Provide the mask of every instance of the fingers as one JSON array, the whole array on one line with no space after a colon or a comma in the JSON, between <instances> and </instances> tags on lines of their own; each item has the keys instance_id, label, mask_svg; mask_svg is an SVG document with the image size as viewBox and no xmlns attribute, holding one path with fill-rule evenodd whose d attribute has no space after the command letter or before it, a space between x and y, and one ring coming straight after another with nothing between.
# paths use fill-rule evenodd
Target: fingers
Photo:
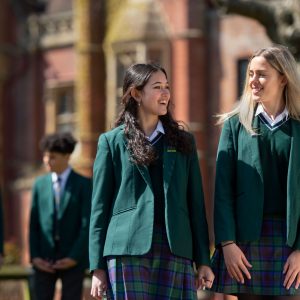
<instances>
[{"instance_id":1,"label":"fingers","mask_svg":"<svg viewBox=\"0 0 300 300\"><path fill-rule=\"evenodd\" d=\"M295 289L298 289L300 285L300 274L298 273L296 282L295 283Z\"/></svg>"},{"instance_id":2,"label":"fingers","mask_svg":"<svg viewBox=\"0 0 300 300\"><path fill-rule=\"evenodd\" d=\"M283 273L286 273L283 285L286 289L289 289L292 285L297 276L298 277L299 277L299 273L297 269L295 269L289 264L289 260L288 260L285 265L284 268ZM297 285L297 282L296 283ZM299 284L298 285L299 287Z\"/></svg>"},{"instance_id":3,"label":"fingers","mask_svg":"<svg viewBox=\"0 0 300 300\"><path fill-rule=\"evenodd\" d=\"M234 278L238 282L244 284L245 280L244 275L247 279L251 279L251 276L249 270L247 269L252 267L252 266L245 256L244 254L238 246L234 243L230 244L225 247L223 247L223 251L225 262L227 269L228 272L231 278Z\"/></svg>"},{"instance_id":4,"label":"fingers","mask_svg":"<svg viewBox=\"0 0 300 300\"><path fill-rule=\"evenodd\" d=\"M232 278L236 279L238 282L243 284L244 282L244 278L242 272L241 273L240 269L238 265L234 266L232 266L228 267L228 271L230 271L231 277Z\"/></svg>"},{"instance_id":5,"label":"fingers","mask_svg":"<svg viewBox=\"0 0 300 300\"><path fill-rule=\"evenodd\" d=\"M91 296L98 300L106 299L107 296L106 287L105 288L103 287L104 288L97 287L99 288L95 287L92 287L91 292Z\"/></svg>"},{"instance_id":6,"label":"fingers","mask_svg":"<svg viewBox=\"0 0 300 300\"><path fill-rule=\"evenodd\" d=\"M237 281L243 284L244 284L245 280L244 275L245 275L247 279L251 279L251 275L245 264L244 264L242 260L239 264L233 265L230 269L233 276ZM252 267L250 264L249 265Z\"/></svg>"},{"instance_id":7,"label":"fingers","mask_svg":"<svg viewBox=\"0 0 300 300\"><path fill-rule=\"evenodd\" d=\"M252 266L248 260L247 259L245 255L243 254L242 253L242 257L241 257L244 264L247 268L252 268Z\"/></svg>"},{"instance_id":8,"label":"fingers","mask_svg":"<svg viewBox=\"0 0 300 300\"><path fill-rule=\"evenodd\" d=\"M283 268L283 274L285 274L283 285L287 290L290 289L294 282L296 290L298 287L299 289L300 281L300 251L298 250L294 250L289 256Z\"/></svg>"},{"instance_id":9,"label":"fingers","mask_svg":"<svg viewBox=\"0 0 300 300\"><path fill-rule=\"evenodd\" d=\"M58 269L61 270L66 269L70 267L68 263L61 261L57 261L53 266L54 269Z\"/></svg>"},{"instance_id":10,"label":"fingers","mask_svg":"<svg viewBox=\"0 0 300 300\"><path fill-rule=\"evenodd\" d=\"M39 268L37 269L39 269L45 272L50 273L55 273L55 269L54 271L52 268L41 265L37 267Z\"/></svg>"},{"instance_id":11,"label":"fingers","mask_svg":"<svg viewBox=\"0 0 300 300\"><path fill-rule=\"evenodd\" d=\"M290 289L290 288L292 285L298 274L299 273L295 270L291 271L288 271L285 277L284 284L283 284L286 289Z\"/></svg>"},{"instance_id":12,"label":"fingers","mask_svg":"<svg viewBox=\"0 0 300 300\"><path fill-rule=\"evenodd\" d=\"M102 299L106 299L107 295L106 296L107 286L106 272L102 270L97 270L99 271L95 271L93 277L92 276L92 281L91 296L98 300Z\"/></svg>"},{"instance_id":13,"label":"fingers","mask_svg":"<svg viewBox=\"0 0 300 300\"><path fill-rule=\"evenodd\" d=\"M235 274L231 272L231 268L229 267L227 267L227 271L229 275L231 278L232 279L236 278L235 277Z\"/></svg>"},{"instance_id":14,"label":"fingers","mask_svg":"<svg viewBox=\"0 0 300 300\"><path fill-rule=\"evenodd\" d=\"M96 299L98 300L102 300L102 299L101 295L98 295L98 289L94 287L92 287L91 292L91 296Z\"/></svg>"},{"instance_id":15,"label":"fingers","mask_svg":"<svg viewBox=\"0 0 300 300\"><path fill-rule=\"evenodd\" d=\"M201 266L198 271L198 285L197 287L201 289L210 288L211 288L215 277L210 267L206 266Z\"/></svg>"},{"instance_id":16,"label":"fingers","mask_svg":"<svg viewBox=\"0 0 300 300\"><path fill-rule=\"evenodd\" d=\"M244 274L245 274L248 279L251 279L251 276L249 270L247 269L252 267L252 266L248 261L244 255L243 254L242 259L243 264L240 265L240 268Z\"/></svg>"},{"instance_id":17,"label":"fingers","mask_svg":"<svg viewBox=\"0 0 300 300\"><path fill-rule=\"evenodd\" d=\"M63 258L63 259L58 260L53 264L53 268L55 269L59 269L61 270L70 268L76 265L76 261L72 260L74 259L67 258Z\"/></svg>"},{"instance_id":18,"label":"fingers","mask_svg":"<svg viewBox=\"0 0 300 300\"><path fill-rule=\"evenodd\" d=\"M51 263L47 261L42 259L39 259L35 261L34 264L35 267L45 272L50 273L55 273L55 270L53 268Z\"/></svg>"},{"instance_id":19,"label":"fingers","mask_svg":"<svg viewBox=\"0 0 300 300\"><path fill-rule=\"evenodd\" d=\"M212 287L213 281L213 280L203 277L202 277L197 280L197 286L196 284L197 289L200 289L205 290L206 288L210 289Z\"/></svg>"},{"instance_id":20,"label":"fingers","mask_svg":"<svg viewBox=\"0 0 300 300\"><path fill-rule=\"evenodd\" d=\"M50 268L45 267L47 268L44 268L44 272L45 271L49 273L55 273L55 270L54 269L49 267Z\"/></svg>"},{"instance_id":21,"label":"fingers","mask_svg":"<svg viewBox=\"0 0 300 300\"><path fill-rule=\"evenodd\" d=\"M288 259L284 266L283 270L283 274L285 274L285 278L283 284L284 287L286 287L286 285L290 276L288 269L289 271L289 263Z\"/></svg>"},{"instance_id":22,"label":"fingers","mask_svg":"<svg viewBox=\"0 0 300 300\"><path fill-rule=\"evenodd\" d=\"M214 280L203 278L203 285L208 288L210 289L212 287L213 281Z\"/></svg>"},{"instance_id":23,"label":"fingers","mask_svg":"<svg viewBox=\"0 0 300 300\"><path fill-rule=\"evenodd\" d=\"M100 288L95 288L95 287L91 289L91 296L98 300L106 299L107 296L106 292L107 291Z\"/></svg>"},{"instance_id":24,"label":"fingers","mask_svg":"<svg viewBox=\"0 0 300 300\"><path fill-rule=\"evenodd\" d=\"M195 281L195 288L198 289L200 287L198 278L196 276Z\"/></svg>"},{"instance_id":25,"label":"fingers","mask_svg":"<svg viewBox=\"0 0 300 300\"><path fill-rule=\"evenodd\" d=\"M59 270L63 269L66 269L68 266L67 262L62 259L61 260L57 260L53 265L53 268L56 269L61 269Z\"/></svg>"}]
</instances>

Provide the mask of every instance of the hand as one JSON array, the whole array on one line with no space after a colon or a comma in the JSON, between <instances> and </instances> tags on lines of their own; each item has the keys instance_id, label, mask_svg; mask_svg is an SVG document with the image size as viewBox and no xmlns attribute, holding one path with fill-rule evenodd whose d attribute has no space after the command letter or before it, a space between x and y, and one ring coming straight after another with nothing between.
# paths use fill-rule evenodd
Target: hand
<instances>
[{"instance_id":1,"label":"hand","mask_svg":"<svg viewBox=\"0 0 300 300\"><path fill-rule=\"evenodd\" d=\"M55 271L52 266L52 263L48 261L38 257L37 257L32 260L32 262L33 266L42 271L50 273L55 273Z\"/></svg>"},{"instance_id":2,"label":"hand","mask_svg":"<svg viewBox=\"0 0 300 300\"><path fill-rule=\"evenodd\" d=\"M238 282L244 284L244 275L249 279L251 279L251 276L247 268L251 268L252 266L247 259L244 254L238 246L234 243L233 243L223 247L222 247L224 258L227 269L228 272L231 278L235 278Z\"/></svg>"},{"instance_id":3,"label":"hand","mask_svg":"<svg viewBox=\"0 0 300 300\"><path fill-rule=\"evenodd\" d=\"M205 290L207 288L211 288L215 277L210 267L205 265L203 265L199 267L198 272L198 277L196 285L197 289L201 289Z\"/></svg>"},{"instance_id":4,"label":"hand","mask_svg":"<svg viewBox=\"0 0 300 300\"><path fill-rule=\"evenodd\" d=\"M74 260L70 258L67 257L56 261L55 262L53 265L53 268L57 270L63 270L71 268L77 265L77 262Z\"/></svg>"},{"instance_id":5,"label":"hand","mask_svg":"<svg viewBox=\"0 0 300 300\"><path fill-rule=\"evenodd\" d=\"M93 273L92 279L91 296L98 300L100 300L106 295L107 287L107 278L106 271L102 269L95 269Z\"/></svg>"},{"instance_id":6,"label":"hand","mask_svg":"<svg viewBox=\"0 0 300 300\"><path fill-rule=\"evenodd\" d=\"M294 281L295 283L295 289L299 289L298 288L300 284L300 250L295 250L288 257L283 269L283 274L285 274L285 277L283 285L288 291L292 285Z\"/></svg>"}]
</instances>

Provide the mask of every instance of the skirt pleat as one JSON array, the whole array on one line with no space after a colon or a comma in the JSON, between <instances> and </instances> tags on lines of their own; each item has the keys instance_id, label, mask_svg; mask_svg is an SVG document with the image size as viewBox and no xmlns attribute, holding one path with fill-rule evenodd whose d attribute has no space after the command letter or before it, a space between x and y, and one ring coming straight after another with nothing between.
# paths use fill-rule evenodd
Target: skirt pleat
<instances>
[{"instance_id":1,"label":"skirt pleat","mask_svg":"<svg viewBox=\"0 0 300 300\"><path fill-rule=\"evenodd\" d=\"M171 253L166 235L165 229L156 227L154 229L152 247L150 252L142 256L130 256L108 257L107 261L109 277L111 288L108 294L112 299L123 300L151 300L176 299L197 300L196 292L194 272L192 267L192 263L189 259L176 256Z\"/></svg>"},{"instance_id":2,"label":"skirt pleat","mask_svg":"<svg viewBox=\"0 0 300 300\"><path fill-rule=\"evenodd\" d=\"M212 268L215 274L215 278L212 290L216 292L228 294L239 294L241 293L257 295L300 295L300 291L296 290L293 285L288 291L283 285L284 279L283 268L286 261L293 249L286 245L286 220L282 218L270 217L263 220L261 238L257 241L241 243L237 243L252 266L249 270L252 279L248 280L244 275L245 281L244 285L239 283L235 279L231 279L226 269L222 248L216 249L212 258Z\"/></svg>"}]
</instances>

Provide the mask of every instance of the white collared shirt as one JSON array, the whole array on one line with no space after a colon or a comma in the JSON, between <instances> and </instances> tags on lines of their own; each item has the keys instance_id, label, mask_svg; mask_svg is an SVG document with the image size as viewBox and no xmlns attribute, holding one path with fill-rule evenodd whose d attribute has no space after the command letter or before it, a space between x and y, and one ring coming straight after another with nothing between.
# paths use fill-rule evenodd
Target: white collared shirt
<instances>
[{"instance_id":1,"label":"white collared shirt","mask_svg":"<svg viewBox=\"0 0 300 300\"><path fill-rule=\"evenodd\" d=\"M267 114L262 105L263 104L258 104L257 111L256 109L255 116L257 116L262 115L264 120L266 121L269 129L274 130L274 129L279 127L282 124L289 119L289 113L286 107L285 108L280 114L276 116L274 120ZM279 126L276 126L277 125Z\"/></svg>"},{"instance_id":2,"label":"white collared shirt","mask_svg":"<svg viewBox=\"0 0 300 300\"><path fill-rule=\"evenodd\" d=\"M59 175L57 173L53 172L52 171L51 177L52 175L52 182L54 190L55 191L57 190L56 187L58 181L58 177L60 177L61 180L60 185L60 195L58 196L61 196L64 190L66 183L67 180L69 176L71 171L71 167L69 167L66 169Z\"/></svg>"},{"instance_id":3,"label":"white collared shirt","mask_svg":"<svg viewBox=\"0 0 300 300\"><path fill-rule=\"evenodd\" d=\"M165 132L161 121L159 120L157 124L156 128L153 132L149 137L147 135L146 138L151 142L156 138L159 133L165 134Z\"/></svg>"}]
</instances>

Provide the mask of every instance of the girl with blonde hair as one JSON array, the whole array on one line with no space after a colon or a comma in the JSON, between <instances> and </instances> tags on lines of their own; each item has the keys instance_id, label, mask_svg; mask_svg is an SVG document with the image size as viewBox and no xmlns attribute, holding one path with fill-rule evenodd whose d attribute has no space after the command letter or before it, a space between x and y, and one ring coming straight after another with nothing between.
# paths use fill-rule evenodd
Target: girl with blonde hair
<instances>
[{"instance_id":1,"label":"girl with blonde hair","mask_svg":"<svg viewBox=\"0 0 300 300\"><path fill-rule=\"evenodd\" d=\"M257 51L250 59L247 70L244 92L238 105L233 111L220 116L219 122L223 124L217 155L214 211L215 239L216 249L211 262L216 276L213 290L220 293L235 295L240 299L287 299L298 298L300 281L300 172L300 81L295 60L287 47L275 45Z\"/></svg>"}]
</instances>

